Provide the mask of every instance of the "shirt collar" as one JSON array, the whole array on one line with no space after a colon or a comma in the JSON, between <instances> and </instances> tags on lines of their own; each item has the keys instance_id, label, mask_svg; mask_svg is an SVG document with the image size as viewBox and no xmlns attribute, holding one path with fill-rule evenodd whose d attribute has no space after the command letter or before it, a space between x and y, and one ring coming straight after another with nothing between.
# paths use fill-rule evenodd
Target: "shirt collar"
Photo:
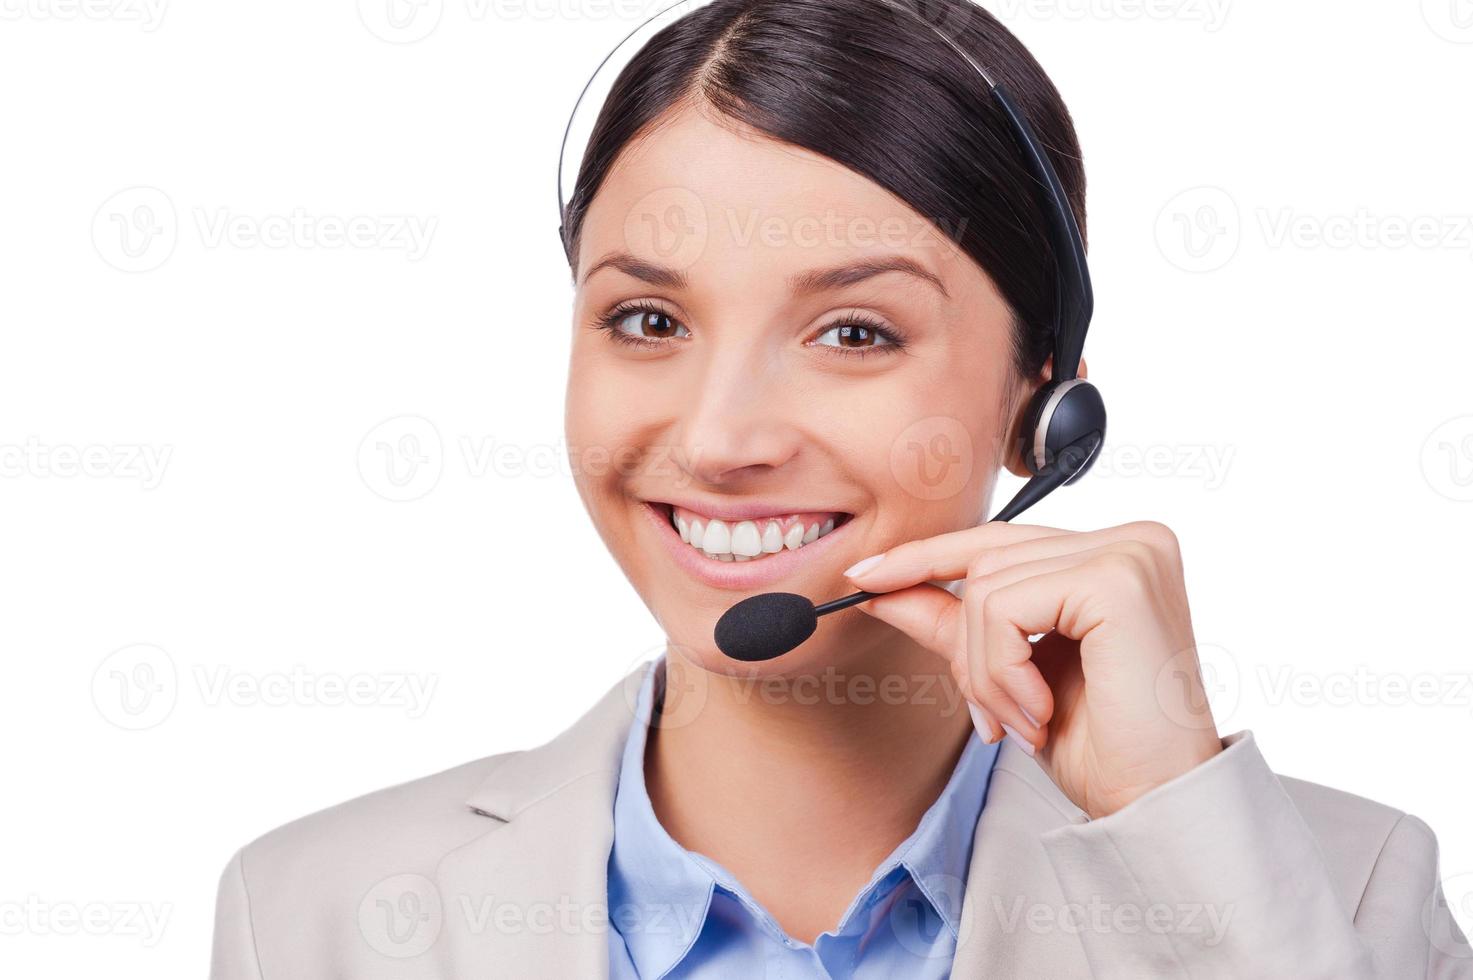
<instances>
[{"instance_id":1,"label":"shirt collar","mask_svg":"<svg viewBox=\"0 0 1473 980\"><path fill-rule=\"evenodd\" d=\"M648 727L655 705L663 699L665 664L663 655L647 671L636 702L634 721L624 747L614 808L614 844L610 854L608 891L610 919L623 937L640 976L660 977L681 961L701 933L715 886L733 892L750 910L761 910L755 901L717 862L682 848L659 823L649 799L644 776L644 758ZM976 824L984 803L999 745L988 745L973 731L944 790L920 820L914 832L881 863L841 920L842 929L875 888L891 887L907 872L954 935L959 935L961 911Z\"/></svg>"}]
</instances>

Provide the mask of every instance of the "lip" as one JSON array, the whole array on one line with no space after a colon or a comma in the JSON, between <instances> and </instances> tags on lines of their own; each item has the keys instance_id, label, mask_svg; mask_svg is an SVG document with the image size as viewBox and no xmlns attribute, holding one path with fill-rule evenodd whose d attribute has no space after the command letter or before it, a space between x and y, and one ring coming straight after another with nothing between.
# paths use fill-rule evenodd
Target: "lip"
<instances>
[{"instance_id":1,"label":"lip","mask_svg":"<svg viewBox=\"0 0 1473 980\"><path fill-rule=\"evenodd\" d=\"M668 502L640 501L640 510L647 516L676 563L693 577L714 588L732 591L758 590L789 576L811 562L822 560L833 547L834 539L847 539L844 534L853 521L852 517L826 535L798 549L782 551L754 561L744 562L720 562L703 557L681 539L668 517ZM697 504L688 508L722 520L743 520L774 516L778 513L804 513L816 510L810 504L776 512L769 504L747 505L730 504L717 507L704 504Z\"/></svg>"},{"instance_id":2,"label":"lip","mask_svg":"<svg viewBox=\"0 0 1473 980\"><path fill-rule=\"evenodd\" d=\"M788 504L784 502L758 502L740 503L728 501L703 501L696 498L672 498L643 501L658 507L669 504L709 518L714 518L729 522L781 517L793 514L832 513L851 513L841 508L831 508L815 506L810 502Z\"/></svg>"}]
</instances>

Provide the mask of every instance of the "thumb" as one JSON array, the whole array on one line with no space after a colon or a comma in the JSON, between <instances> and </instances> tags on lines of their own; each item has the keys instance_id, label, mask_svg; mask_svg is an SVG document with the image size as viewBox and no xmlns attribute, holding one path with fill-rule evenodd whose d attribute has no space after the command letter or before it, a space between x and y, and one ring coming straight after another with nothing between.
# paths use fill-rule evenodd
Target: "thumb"
<instances>
[{"instance_id":1,"label":"thumb","mask_svg":"<svg viewBox=\"0 0 1473 980\"><path fill-rule=\"evenodd\" d=\"M896 628L921 645L949 662L963 646L965 623L961 601L943 587L925 583L880 595L857 606L870 615Z\"/></svg>"},{"instance_id":2,"label":"thumb","mask_svg":"<svg viewBox=\"0 0 1473 980\"><path fill-rule=\"evenodd\" d=\"M858 605L866 613L891 625L943 659L955 670L954 661L958 658L965 660L965 617L962 602L951 591L936 585L925 583L878 596ZM1004 730L986 708L968 700L967 705L976 729L986 743L990 744L1003 737Z\"/></svg>"}]
</instances>

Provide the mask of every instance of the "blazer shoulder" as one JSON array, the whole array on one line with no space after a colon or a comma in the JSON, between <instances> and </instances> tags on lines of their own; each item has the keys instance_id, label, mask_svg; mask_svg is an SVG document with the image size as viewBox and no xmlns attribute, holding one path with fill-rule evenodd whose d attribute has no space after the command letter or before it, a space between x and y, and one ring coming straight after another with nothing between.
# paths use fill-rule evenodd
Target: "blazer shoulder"
<instances>
[{"instance_id":1,"label":"blazer shoulder","mask_svg":"<svg viewBox=\"0 0 1473 980\"><path fill-rule=\"evenodd\" d=\"M500 825L466 803L472 792L519 752L508 752L479 759L424 777L383 788L299 818L274 829L249 842L238 851L239 871L249 892L273 892L282 896L320 894L338 882L352 889L370 885L386 877L404 874L431 876L441 856Z\"/></svg>"},{"instance_id":2,"label":"blazer shoulder","mask_svg":"<svg viewBox=\"0 0 1473 980\"><path fill-rule=\"evenodd\" d=\"M1369 884L1378 862L1395 833L1409 839L1422 838L1427 851L1435 861L1436 839L1424 822L1398 808L1344 791L1301 779L1279 775L1278 779L1319 844L1333 880L1352 911Z\"/></svg>"},{"instance_id":3,"label":"blazer shoulder","mask_svg":"<svg viewBox=\"0 0 1473 980\"><path fill-rule=\"evenodd\" d=\"M1397 823L1409 814L1398 808L1348 792L1298 778L1276 774L1299 812L1317 835L1331 842L1344 840L1359 842L1361 846L1383 842Z\"/></svg>"}]
</instances>

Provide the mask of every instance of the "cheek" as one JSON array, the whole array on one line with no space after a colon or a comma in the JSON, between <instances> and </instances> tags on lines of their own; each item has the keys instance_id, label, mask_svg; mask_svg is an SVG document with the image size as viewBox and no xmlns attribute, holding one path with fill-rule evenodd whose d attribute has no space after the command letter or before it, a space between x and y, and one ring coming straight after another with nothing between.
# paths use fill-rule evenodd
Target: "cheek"
<instances>
[{"instance_id":1,"label":"cheek","mask_svg":"<svg viewBox=\"0 0 1473 980\"><path fill-rule=\"evenodd\" d=\"M896 380L879 390L869 386L852 404L833 414L836 444L842 446L842 456L870 489L878 508L877 517L903 536L920 537L978 523L1000 464L1003 433L1001 377L991 378L986 371L949 370Z\"/></svg>"},{"instance_id":2,"label":"cheek","mask_svg":"<svg viewBox=\"0 0 1473 980\"><path fill-rule=\"evenodd\" d=\"M592 340L578 337L574 342L570 363L565 401L565 433L571 468L578 489L590 506L598 490L608 491L615 484L619 469L613 464L622 457L620 447L628 444L626 428L629 413L619 411L618 406L627 395L614 374L598 365L597 350L589 350Z\"/></svg>"}]
</instances>

